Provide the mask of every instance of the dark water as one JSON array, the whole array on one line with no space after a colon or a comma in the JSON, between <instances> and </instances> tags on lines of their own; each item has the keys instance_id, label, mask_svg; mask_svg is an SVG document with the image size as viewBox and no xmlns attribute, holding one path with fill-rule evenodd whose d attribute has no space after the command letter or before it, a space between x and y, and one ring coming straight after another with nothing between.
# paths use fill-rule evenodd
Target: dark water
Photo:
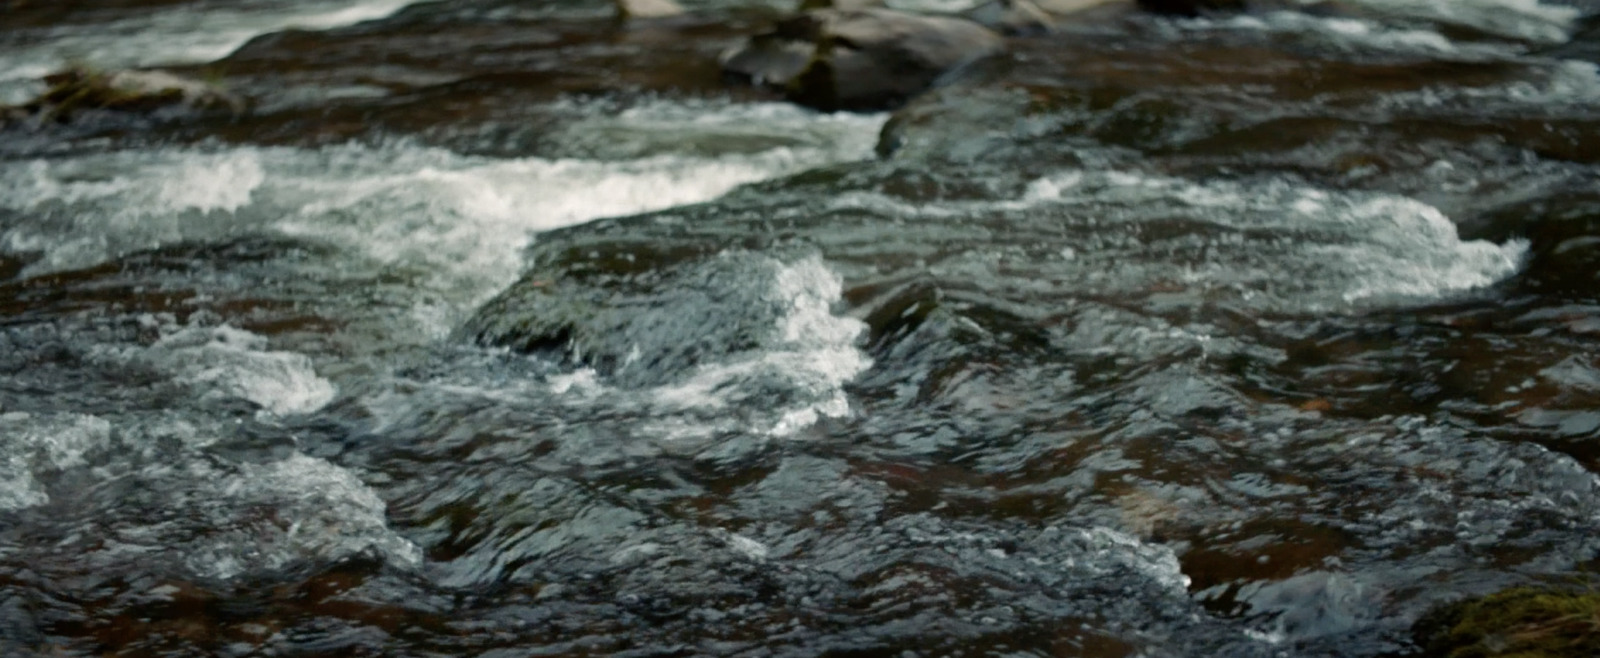
<instances>
[{"instance_id":1,"label":"dark water","mask_svg":"<svg viewBox=\"0 0 1600 658\"><path fill-rule=\"evenodd\" d=\"M1515 0L1375 1L1230 18L1167 20L1108 10L1052 35L1028 38L894 115L815 115L719 80L716 54L778 13L772 5L697 3L687 19L618 27L603 3L474 2L11 2L0 15L0 93L13 102L38 90L30 78L70 59L103 66L170 64L254 99L251 114L137 119L93 112L66 126L14 126L0 136L0 652L7 655L232 656L828 655L1389 656L1411 653L1408 625L1432 604L1519 584L1587 582L1600 548L1600 285L1600 79L1592 7Z\"/></svg>"}]
</instances>

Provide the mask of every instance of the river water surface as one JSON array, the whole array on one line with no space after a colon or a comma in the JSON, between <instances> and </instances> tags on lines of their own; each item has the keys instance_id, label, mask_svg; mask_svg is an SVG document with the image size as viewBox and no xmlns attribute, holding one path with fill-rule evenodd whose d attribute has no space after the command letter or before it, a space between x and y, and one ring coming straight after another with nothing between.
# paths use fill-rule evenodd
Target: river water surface
<instances>
[{"instance_id":1,"label":"river water surface","mask_svg":"<svg viewBox=\"0 0 1600 658\"><path fill-rule=\"evenodd\" d=\"M472 656L593 655L1398 656L1414 652L1408 626L1433 605L1518 584L1585 582L1600 557L1600 74L1599 6L1550 0L1359 0L1335 7L1297 3L1244 16L1176 20L1108 10L1012 46L895 114L817 114L719 80L716 55L785 7L732 0L696 2L684 19L619 27L603 1L106 0L68 5L14 1L0 11L0 102L24 101L61 64L176 67L253 99L248 115L130 118L89 112L70 125L15 125L0 133L0 654L67 656Z\"/></svg>"}]
</instances>

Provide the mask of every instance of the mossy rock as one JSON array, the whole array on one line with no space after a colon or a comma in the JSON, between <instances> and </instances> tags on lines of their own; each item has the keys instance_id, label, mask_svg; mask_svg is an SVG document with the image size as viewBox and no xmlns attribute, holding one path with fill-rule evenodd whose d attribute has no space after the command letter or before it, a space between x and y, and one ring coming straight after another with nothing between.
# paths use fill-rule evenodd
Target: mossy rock
<instances>
[{"instance_id":1,"label":"mossy rock","mask_svg":"<svg viewBox=\"0 0 1600 658\"><path fill-rule=\"evenodd\" d=\"M1484 597L1462 601L1434 610L1417 622L1413 629L1416 642L1429 658L1570 658L1600 656L1600 592L1527 587L1510 589Z\"/></svg>"},{"instance_id":2,"label":"mossy rock","mask_svg":"<svg viewBox=\"0 0 1600 658\"><path fill-rule=\"evenodd\" d=\"M211 84L159 70L105 72L83 67L73 67L44 77L48 89L34 99L20 106L4 108L3 117L13 120L36 116L42 121L68 121L81 112L92 110L145 113L172 107L181 107L198 111L222 109L238 114L246 109L242 99L228 94Z\"/></svg>"}]
</instances>

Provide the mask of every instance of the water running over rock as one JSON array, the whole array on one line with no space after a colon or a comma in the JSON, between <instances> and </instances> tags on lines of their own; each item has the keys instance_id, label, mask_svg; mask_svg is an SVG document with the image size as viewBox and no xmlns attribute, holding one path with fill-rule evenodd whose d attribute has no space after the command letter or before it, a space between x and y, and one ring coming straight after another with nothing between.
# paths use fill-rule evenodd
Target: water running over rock
<instances>
[{"instance_id":1,"label":"water running over rock","mask_svg":"<svg viewBox=\"0 0 1600 658\"><path fill-rule=\"evenodd\" d=\"M1110 8L1005 40L1006 54L972 63L892 115L815 114L721 80L716 56L790 9L768 3L694 2L672 19L613 22L609 2L298 3L115 2L86 7L31 5L1 18L0 60L25 73L87 43L110 68L184 60L258 103L241 116L101 117L0 132L0 579L0 653L80 655L789 655L1414 656L1410 624L1439 603L1520 585L1587 578L1600 554L1597 248L1595 6L1508 0L1376 0L1175 19ZM970 3L889 3L957 12Z\"/></svg>"}]
</instances>

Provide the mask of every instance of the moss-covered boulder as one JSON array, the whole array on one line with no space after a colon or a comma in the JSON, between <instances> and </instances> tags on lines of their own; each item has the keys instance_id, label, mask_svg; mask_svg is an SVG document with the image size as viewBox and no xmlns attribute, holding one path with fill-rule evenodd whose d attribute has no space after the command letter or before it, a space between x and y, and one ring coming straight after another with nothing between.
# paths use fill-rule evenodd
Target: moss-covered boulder
<instances>
[{"instance_id":1,"label":"moss-covered boulder","mask_svg":"<svg viewBox=\"0 0 1600 658\"><path fill-rule=\"evenodd\" d=\"M1423 617L1414 627L1416 641L1428 658L1571 658L1600 656L1600 592L1527 587L1510 589L1484 597L1462 601L1442 607Z\"/></svg>"},{"instance_id":2,"label":"moss-covered boulder","mask_svg":"<svg viewBox=\"0 0 1600 658\"><path fill-rule=\"evenodd\" d=\"M247 108L244 101L212 84L160 70L130 70L106 72L80 67L73 67L43 78L50 87L36 98L19 106L6 108L0 116L13 120L33 118L41 122L67 122L86 111L97 110L137 113L149 113L173 110L184 112L212 111L217 110L241 113Z\"/></svg>"}]
</instances>

